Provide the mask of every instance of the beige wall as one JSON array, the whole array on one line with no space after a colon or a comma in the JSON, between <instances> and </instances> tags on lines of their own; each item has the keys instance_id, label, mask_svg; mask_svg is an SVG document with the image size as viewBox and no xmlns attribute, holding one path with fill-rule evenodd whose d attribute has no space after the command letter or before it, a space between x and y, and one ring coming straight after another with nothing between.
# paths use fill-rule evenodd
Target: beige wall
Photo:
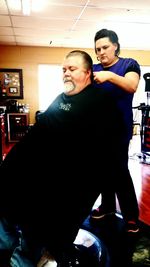
<instances>
[{"instance_id":1,"label":"beige wall","mask_svg":"<svg viewBox=\"0 0 150 267\"><path fill-rule=\"evenodd\" d=\"M13 46L0 46L0 68L17 68L23 70L24 100L19 100L19 102L28 103L30 106L30 123L34 123L35 116L35 112L39 109L38 92L38 64L61 64L65 55L74 48L63 48L35 47ZM122 50L120 56L127 57L131 57L137 60L140 65L150 66L150 51L134 50L131 51L127 50ZM83 49L87 52L92 56L94 62L97 62L95 54L93 49Z\"/></svg>"}]
</instances>

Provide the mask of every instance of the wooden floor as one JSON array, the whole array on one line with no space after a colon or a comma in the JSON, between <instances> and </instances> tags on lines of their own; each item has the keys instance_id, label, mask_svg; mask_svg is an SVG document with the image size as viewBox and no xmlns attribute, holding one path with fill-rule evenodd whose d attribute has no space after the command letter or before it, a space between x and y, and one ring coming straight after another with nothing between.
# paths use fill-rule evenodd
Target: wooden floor
<instances>
[{"instance_id":1,"label":"wooden floor","mask_svg":"<svg viewBox=\"0 0 150 267\"><path fill-rule=\"evenodd\" d=\"M141 194L139 196L139 201L140 213L140 217L141 221L142 221L147 224L150 225L150 164L149 166L145 165L144 164L141 168L142 181L141 184Z\"/></svg>"},{"instance_id":2,"label":"wooden floor","mask_svg":"<svg viewBox=\"0 0 150 267\"><path fill-rule=\"evenodd\" d=\"M135 135L134 137L133 135L133 140L131 141L129 157L129 167L134 184L138 200L140 212L140 220L145 223L145 224L150 225L150 156L146 159L147 164L143 163L143 160L138 157L141 155L140 142L140 136L139 135Z\"/></svg>"}]
</instances>

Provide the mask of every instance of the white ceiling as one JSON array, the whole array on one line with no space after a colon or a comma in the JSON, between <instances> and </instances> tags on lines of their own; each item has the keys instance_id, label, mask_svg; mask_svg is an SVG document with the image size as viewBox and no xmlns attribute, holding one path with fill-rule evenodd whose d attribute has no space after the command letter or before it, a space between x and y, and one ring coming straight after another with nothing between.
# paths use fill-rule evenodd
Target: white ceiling
<instances>
[{"instance_id":1,"label":"white ceiling","mask_svg":"<svg viewBox=\"0 0 150 267\"><path fill-rule=\"evenodd\" d=\"M31 0L33 6L30 16L23 16L21 5L21 0L0 0L0 45L15 45L28 46L61 47L94 48L94 44L93 40L96 32L102 28L108 28L117 32L122 49L127 49L150 50L150 0L79 0Z\"/></svg>"}]
</instances>

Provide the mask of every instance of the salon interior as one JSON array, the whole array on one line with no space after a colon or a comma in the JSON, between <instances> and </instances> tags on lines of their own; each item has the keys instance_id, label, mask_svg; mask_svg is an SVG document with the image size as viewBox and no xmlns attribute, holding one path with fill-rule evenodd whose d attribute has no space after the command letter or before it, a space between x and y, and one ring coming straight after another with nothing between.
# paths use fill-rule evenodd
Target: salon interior
<instances>
[{"instance_id":1,"label":"salon interior","mask_svg":"<svg viewBox=\"0 0 150 267\"><path fill-rule=\"evenodd\" d=\"M89 218L84 221L77 238L76 242L81 244L81 253L85 257L84 251L83 247L87 245L87 253L93 253L93 258L98 257L97 263L93 263L93 267L109 267L109 259L111 258L113 267L129 266L123 264L123 262L132 262L132 267L143 267L150 266L150 146L150 36L149 32L150 26L150 0L136 1L131 0L123 1L115 0L113 1L94 0L0 0L0 162L2 162L10 151L21 139L25 135L35 122L37 112L45 110L48 105L47 99L52 101L58 94L57 87L61 87L61 65L65 55L70 51L76 49L82 49L90 54L94 63L98 63L94 48L94 36L96 32L102 28L107 28L117 32L121 46L120 57L133 58L140 64L141 70L141 76L138 88L134 96L133 103L133 135L129 149L129 167L135 188L139 206L139 214L141 232L136 235L132 234L125 237L124 230L124 224L117 198L117 211L115 216L109 216L99 222L91 224ZM101 201L101 195L95 202L93 208L99 207ZM102 246L106 247L108 256L103 257L103 251Z\"/></svg>"}]
</instances>

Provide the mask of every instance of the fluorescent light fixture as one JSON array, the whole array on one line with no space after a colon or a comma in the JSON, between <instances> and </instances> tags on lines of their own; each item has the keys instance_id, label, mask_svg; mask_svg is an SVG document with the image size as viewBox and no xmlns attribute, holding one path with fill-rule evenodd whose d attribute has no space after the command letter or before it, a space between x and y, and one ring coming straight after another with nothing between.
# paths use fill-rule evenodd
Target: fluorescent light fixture
<instances>
[{"instance_id":1,"label":"fluorescent light fixture","mask_svg":"<svg viewBox=\"0 0 150 267\"><path fill-rule=\"evenodd\" d=\"M22 7L23 15L25 15L29 16L31 12L31 0L22 0Z\"/></svg>"},{"instance_id":2,"label":"fluorescent light fixture","mask_svg":"<svg viewBox=\"0 0 150 267\"><path fill-rule=\"evenodd\" d=\"M12 9L12 11L18 11L16 12L21 11L21 0L7 0L6 2L8 7Z\"/></svg>"},{"instance_id":3,"label":"fluorescent light fixture","mask_svg":"<svg viewBox=\"0 0 150 267\"><path fill-rule=\"evenodd\" d=\"M48 1L44 0L32 0L32 11L36 13L36 12L40 12L41 11L45 8L46 8L46 2L48 5Z\"/></svg>"}]
</instances>

